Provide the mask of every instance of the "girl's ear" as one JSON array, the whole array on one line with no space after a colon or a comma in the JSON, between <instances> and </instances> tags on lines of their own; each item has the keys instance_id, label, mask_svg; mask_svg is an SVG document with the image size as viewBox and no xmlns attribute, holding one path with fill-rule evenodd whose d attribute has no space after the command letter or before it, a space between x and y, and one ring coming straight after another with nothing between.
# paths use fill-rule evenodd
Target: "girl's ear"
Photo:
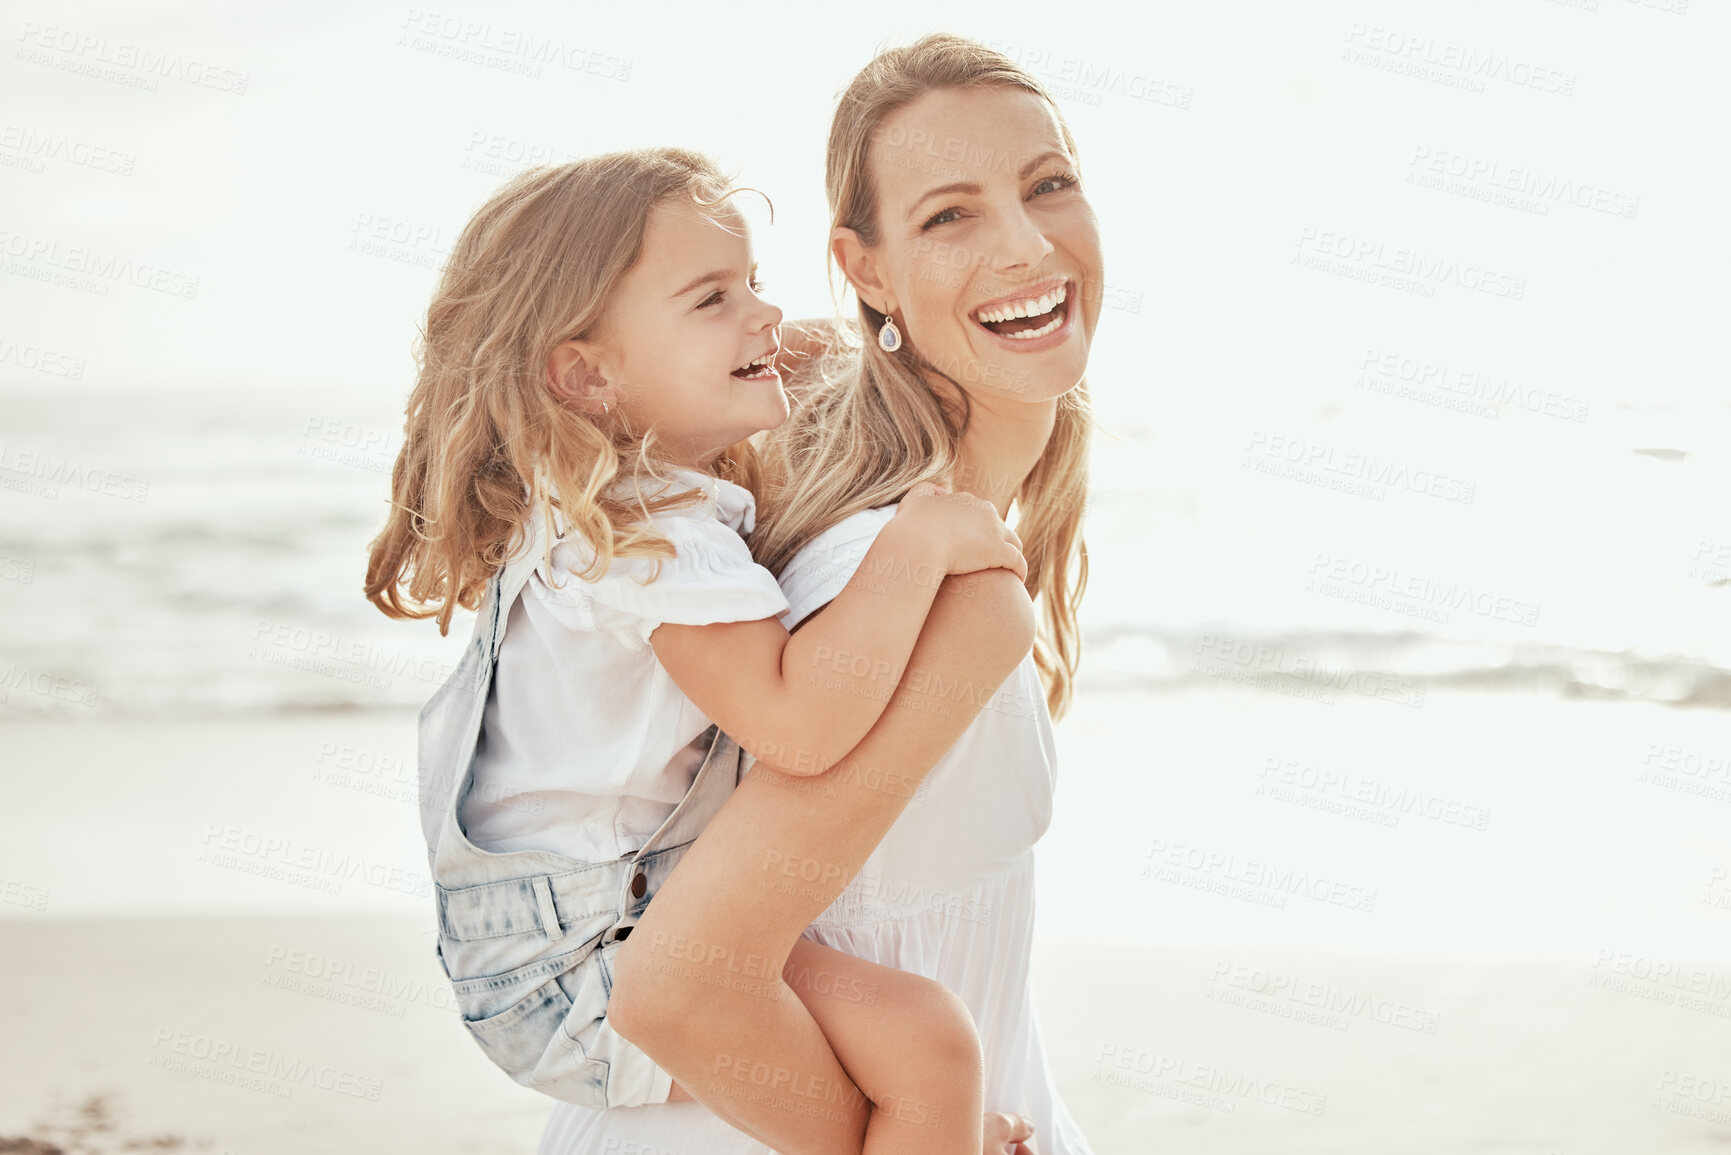
<instances>
[{"instance_id":1,"label":"girl's ear","mask_svg":"<svg viewBox=\"0 0 1731 1155\"><path fill-rule=\"evenodd\" d=\"M884 283L875 250L864 245L854 229L838 226L831 235L831 251L837 265L843 272L861 300L881 313L892 314L896 311L896 303L891 299Z\"/></svg>"},{"instance_id":2,"label":"girl's ear","mask_svg":"<svg viewBox=\"0 0 1731 1155\"><path fill-rule=\"evenodd\" d=\"M600 362L599 352L591 342L573 339L560 343L550 355L546 367L546 383L555 396L563 403L586 411L593 409L605 412L617 401L617 390L602 377L597 367Z\"/></svg>"}]
</instances>

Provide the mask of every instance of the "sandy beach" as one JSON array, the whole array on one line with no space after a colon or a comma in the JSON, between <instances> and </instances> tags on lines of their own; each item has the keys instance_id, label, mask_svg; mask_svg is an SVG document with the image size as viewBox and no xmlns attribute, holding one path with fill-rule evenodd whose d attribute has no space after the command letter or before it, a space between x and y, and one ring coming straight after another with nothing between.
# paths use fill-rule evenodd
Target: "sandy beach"
<instances>
[{"instance_id":1,"label":"sandy beach","mask_svg":"<svg viewBox=\"0 0 1731 1155\"><path fill-rule=\"evenodd\" d=\"M1675 987L1631 979L1623 991L1597 986L1591 960L1344 956L1241 946L1184 949L1100 948L1076 962L1051 949L1041 951L1038 996L1049 1056L1071 1108L1101 1155L1170 1151L1589 1153L1722 1151L1731 1128L1725 1068L1731 1009L1722 993L1710 1013L1654 1001ZM126 1142L174 1136L191 1148L255 1155L313 1152L532 1152L548 1103L495 1072L459 1030L415 919L70 920L7 926L0 957L7 978L0 1048L0 1135L53 1134L41 1124L73 1121L77 1104L102 1096L116 1127L90 1149L119 1152ZM1257 994L1286 979L1284 994ZM1319 1003L1305 987L1327 988Z\"/></svg>"},{"instance_id":2,"label":"sandy beach","mask_svg":"<svg viewBox=\"0 0 1731 1155\"><path fill-rule=\"evenodd\" d=\"M1706 749L1723 715L1627 703L1572 702L1517 695L1433 695L1419 711L1348 695L1329 704L1248 686L1174 695L1088 693L1061 726L1057 815L1042 844L1036 998L1050 1063L1074 1114L1101 1155L1153 1152L1715 1152L1731 1138L1731 888L1722 873L1729 806L1658 772L1668 749ZM422 850L414 820L410 714L353 712L214 721L11 721L5 731L8 800L0 825L1 1136L65 1137L81 1105L100 1097L110 1126L63 1149L108 1151L151 1140L240 1155L297 1152L531 1152L549 1104L492 1069L458 1026L430 944Z\"/></svg>"}]
</instances>

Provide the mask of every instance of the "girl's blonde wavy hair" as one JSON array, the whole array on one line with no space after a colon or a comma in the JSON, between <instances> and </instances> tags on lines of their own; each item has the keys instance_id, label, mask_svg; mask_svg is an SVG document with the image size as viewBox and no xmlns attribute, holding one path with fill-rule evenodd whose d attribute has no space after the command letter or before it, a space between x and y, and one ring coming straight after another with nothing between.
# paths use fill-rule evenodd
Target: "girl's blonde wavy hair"
<instances>
[{"instance_id":1,"label":"girl's blonde wavy hair","mask_svg":"<svg viewBox=\"0 0 1731 1155\"><path fill-rule=\"evenodd\" d=\"M610 154L523 172L495 193L463 230L432 298L417 348L418 378L407 405L404 443L393 468L391 506L386 525L371 543L364 593L391 618L436 618L444 634L457 607L477 608L488 579L524 541L530 516L546 516L552 535L574 529L593 547L596 558L581 578L600 576L616 557L673 558L673 544L647 524L650 513L700 501L703 495L689 490L646 499L638 485L613 486L613 482L661 478L653 431L635 429L617 409L600 419L561 404L545 380L549 356L562 341L594 336L616 284L637 261L654 207L681 197L709 209L734 191L707 156L662 147ZM717 462L716 475L751 488L759 476L755 449L743 441Z\"/></svg>"},{"instance_id":2,"label":"girl's blonde wavy hair","mask_svg":"<svg viewBox=\"0 0 1731 1155\"><path fill-rule=\"evenodd\" d=\"M907 345L894 354L884 352L874 339L885 317L861 300L856 327L847 323L801 388L791 418L764 442L764 468L773 479L763 495L752 546L756 559L778 575L802 545L850 515L898 501L918 482L950 476L969 417L967 396L958 383ZM1078 610L1088 577L1087 549L1081 531L1087 488L1089 435L1094 425L1085 382L1058 398L1056 421L1045 450L1016 495L1016 525L1027 563L1026 589L1044 606L1033 649L1053 718L1061 717L1069 706L1079 654ZM878 245L877 197L867 156L878 129L889 115L932 90L1000 86L1029 91L1051 104L1072 157L1075 142L1050 96L1032 76L1007 57L967 38L940 34L879 54L855 78L840 98L829 137L826 183L833 227L851 227L868 247ZM952 385L955 398L941 399L929 382L940 378Z\"/></svg>"}]
</instances>

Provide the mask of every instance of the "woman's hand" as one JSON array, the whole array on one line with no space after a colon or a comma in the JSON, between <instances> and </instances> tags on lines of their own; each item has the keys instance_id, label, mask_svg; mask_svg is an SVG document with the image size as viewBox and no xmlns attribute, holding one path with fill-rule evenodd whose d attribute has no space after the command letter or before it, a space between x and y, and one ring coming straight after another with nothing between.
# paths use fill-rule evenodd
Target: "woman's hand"
<instances>
[{"instance_id":1,"label":"woman's hand","mask_svg":"<svg viewBox=\"0 0 1731 1155\"><path fill-rule=\"evenodd\" d=\"M1032 1123L1020 1116L998 1112L985 1112L983 1129L984 1142L982 1155L1032 1155L1024 1142L1032 1137L1034 1129Z\"/></svg>"},{"instance_id":2,"label":"woman's hand","mask_svg":"<svg viewBox=\"0 0 1731 1155\"><path fill-rule=\"evenodd\" d=\"M987 500L965 493L953 493L934 483L923 482L913 487L900 503L886 530L912 533L920 543L936 546L945 573L958 574L993 568L1007 568L1026 581L1027 568L1020 541Z\"/></svg>"}]
</instances>

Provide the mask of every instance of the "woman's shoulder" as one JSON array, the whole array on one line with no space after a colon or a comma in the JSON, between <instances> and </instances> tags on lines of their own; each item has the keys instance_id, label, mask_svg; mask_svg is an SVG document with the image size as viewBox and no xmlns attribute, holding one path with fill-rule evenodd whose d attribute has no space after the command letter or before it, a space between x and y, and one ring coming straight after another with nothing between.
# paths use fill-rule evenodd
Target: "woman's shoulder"
<instances>
[{"instance_id":1,"label":"woman's shoulder","mask_svg":"<svg viewBox=\"0 0 1731 1155\"><path fill-rule=\"evenodd\" d=\"M808 570L815 566L851 560L850 570L855 567L883 528L896 514L899 503L863 510L850 515L811 538L796 552L783 571L783 577Z\"/></svg>"},{"instance_id":2,"label":"woman's shoulder","mask_svg":"<svg viewBox=\"0 0 1731 1155\"><path fill-rule=\"evenodd\" d=\"M781 620L789 629L839 594L856 572L879 532L897 514L898 503L854 513L816 535L798 550L779 574L779 582L790 608Z\"/></svg>"}]
</instances>

